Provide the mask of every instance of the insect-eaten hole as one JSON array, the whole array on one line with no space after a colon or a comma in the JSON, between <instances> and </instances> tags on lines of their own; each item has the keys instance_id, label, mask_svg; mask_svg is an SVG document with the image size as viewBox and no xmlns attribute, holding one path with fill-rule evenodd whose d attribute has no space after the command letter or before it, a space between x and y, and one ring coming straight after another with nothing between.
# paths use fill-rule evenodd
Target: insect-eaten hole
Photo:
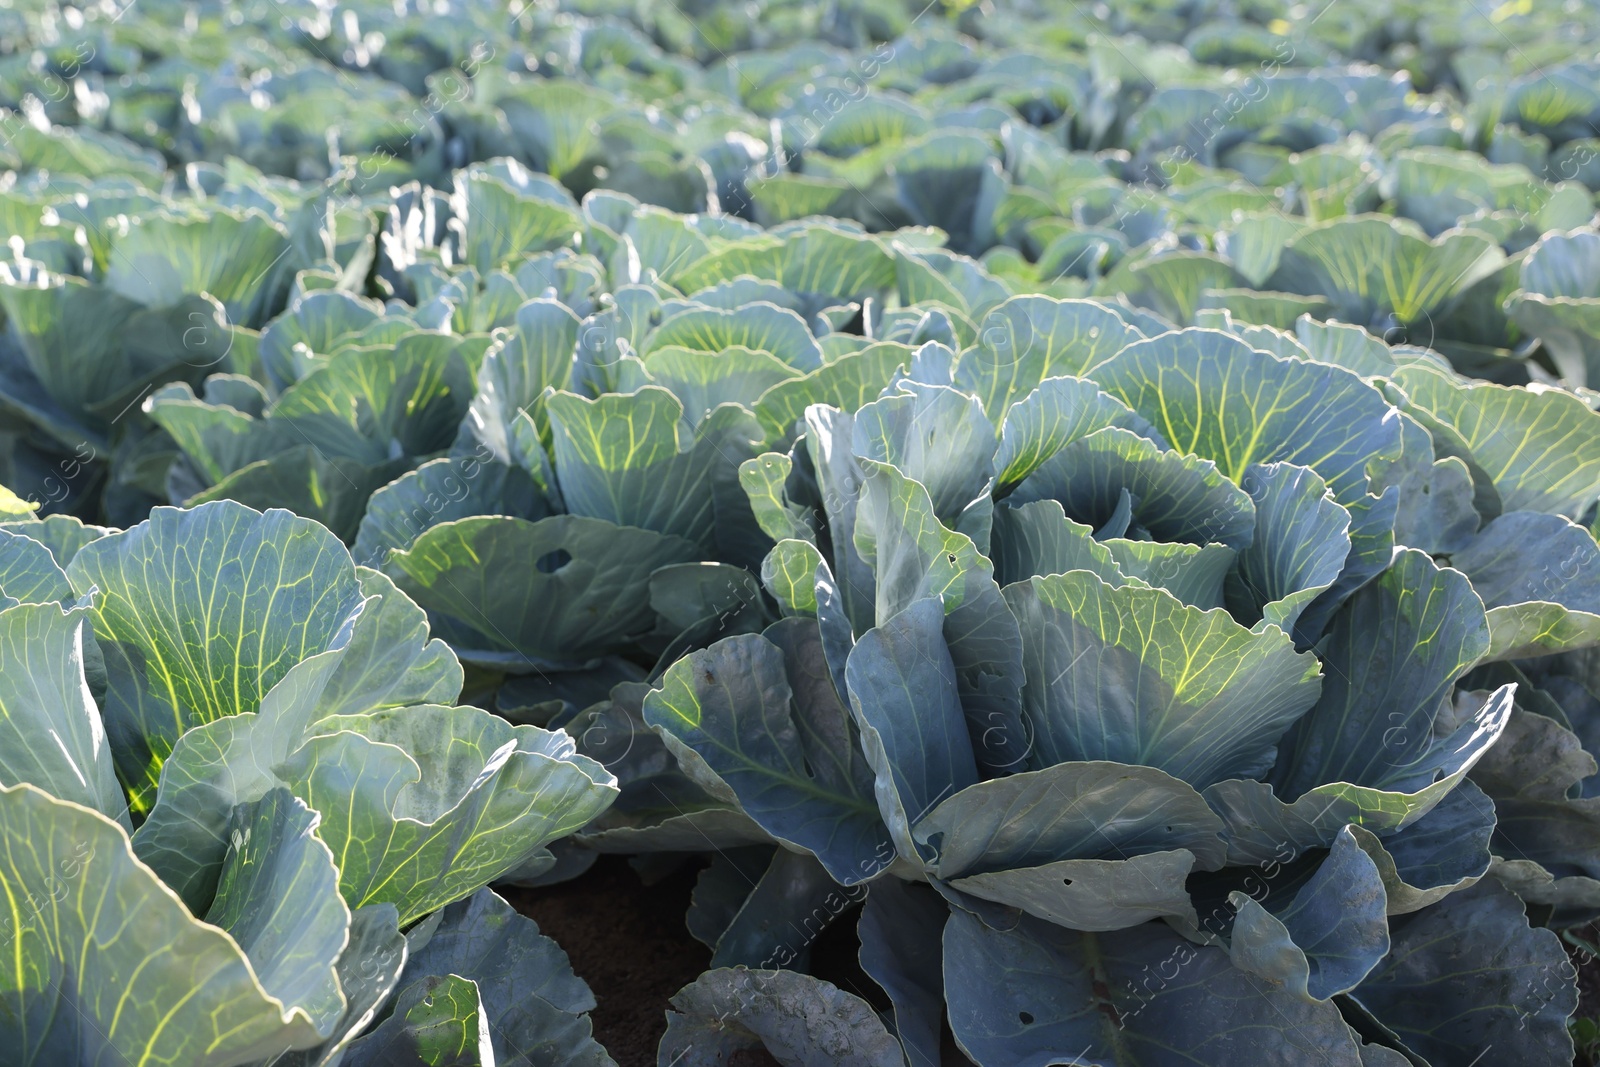
<instances>
[{"instance_id":1,"label":"insect-eaten hole","mask_svg":"<svg viewBox=\"0 0 1600 1067\"><path fill-rule=\"evenodd\" d=\"M535 566L540 573L549 574L556 573L566 566L573 558L570 553L563 549L558 549L542 556L537 560Z\"/></svg>"},{"instance_id":2,"label":"insect-eaten hole","mask_svg":"<svg viewBox=\"0 0 1600 1067\"><path fill-rule=\"evenodd\" d=\"M1025 1025L1031 1025L1034 1021L1034 1017L1031 1013L1024 1011L1018 1013L1019 1021Z\"/></svg>"},{"instance_id":3,"label":"insect-eaten hole","mask_svg":"<svg viewBox=\"0 0 1600 1067\"><path fill-rule=\"evenodd\" d=\"M1069 887L1073 885L1073 880L1068 877L1063 877L1062 882L1063 886Z\"/></svg>"}]
</instances>

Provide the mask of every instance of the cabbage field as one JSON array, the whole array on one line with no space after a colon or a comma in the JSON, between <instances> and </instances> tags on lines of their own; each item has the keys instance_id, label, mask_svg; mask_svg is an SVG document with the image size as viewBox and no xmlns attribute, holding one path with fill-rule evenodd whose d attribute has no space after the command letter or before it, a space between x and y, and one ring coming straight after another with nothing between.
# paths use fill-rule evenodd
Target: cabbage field
<instances>
[{"instance_id":1,"label":"cabbage field","mask_svg":"<svg viewBox=\"0 0 1600 1067\"><path fill-rule=\"evenodd\" d=\"M1600 1059L1600 6L1575 0L0 0L0 1062L19 1067L1567 1067Z\"/></svg>"}]
</instances>

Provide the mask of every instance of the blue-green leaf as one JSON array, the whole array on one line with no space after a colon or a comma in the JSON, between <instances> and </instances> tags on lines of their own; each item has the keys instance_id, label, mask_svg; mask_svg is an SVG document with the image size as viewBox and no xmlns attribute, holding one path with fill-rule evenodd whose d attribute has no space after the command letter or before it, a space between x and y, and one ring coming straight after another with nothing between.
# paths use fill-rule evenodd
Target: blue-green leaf
<instances>
[{"instance_id":1,"label":"blue-green leaf","mask_svg":"<svg viewBox=\"0 0 1600 1067\"><path fill-rule=\"evenodd\" d=\"M696 779L708 775L734 794L747 814L775 837L815 854L836 880L848 885L875 876L881 868L876 860L888 839L872 795L873 775L857 748L856 731L833 688L815 621L795 618L775 624L765 635L732 636L675 663L644 702L644 715Z\"/></svg>"},{"instance_id":2,"label":"blue-green leaf","mask_svg":"<svg viewBox=\"0 0 1600 1067\"><path fill-rule=\"evenodd\" d=\"M1361 1067L1358 1042L1333 1005L1297 997L1282 986L1233 967L1223 949L1194 946L1161 924L1152 923L1113 933L1079 933L1027 917L1012 931L996 931L962 910L953 910L944 935L946 988L952 1030L959 1047L981 1067L1039 1067L1073 1061L1128 1064L1132 1067L1217 1067L1242 1062L1315 1063L1339 1067Z\"/></svg>"},{"instance_id":3,"label":"blue-green leaf","mask_svg":"<svg viewBox=\"0 0 1600 1067\"><path fill-rule=\"evenodd\" d=\"M850 701L866 757L875 775L874 790L881 815L902 858L918 863L921 855L911 829L942 801L977 781L977 765L963 710L957 697L955 669L943 635L944 611L937 599L918 600L860 638L849 654L846 675Z\"/></svg>"},{"instance_id":4,"label":"blue-green leaf","mask_svg":"<svg viewBox=\"0 0 1600 1067\"><path fill-rule=\"evenodd\" d=\"M1028 766L1037 768L1068 761L1103 760L1155 767L1200 789L1228 777L1260 775L1271 765L1278 737L1316 701L1320 686L1315 656L1297 652L1281 631L1249 632L1218 609L1206 612L1185 605L1161 589L1109 586L1092 574L1076 570L1007 587L1005 596L1022 629L1027 682L1023 708L1035 736Z\"/></svg>"},{"instance_id":5,"label":"blue-green leaf","mask_svg":"<svg viewBox=\"0 0 1600 1067\"><path fill-rule=\"evenodd\" d=\"M1350 996L1392 1032L1411 1053L1435 1063L1467 1062L1491 1048L1519 1063L1565 1065L1574 1053L1565 1021L1578 1005L1574 971L1555 932L1530 928L1519 900L1491 883L1453 894L1437 905L1392 921L1392 949L1372 975Z\"/></svg>"},{"instance_id":6,"label":"blue-green leaf","mask_svg":"<svg viewBox=\"0 0 1600 1067\"><path fill-rule=\"evenodd\" d=\"M1339 834L1326 858L1286 905L1271 900L1268 907L1237 889L1229 897L1238 911L1231 934L1230 957L1236 967L1283 985L1297 996L1324 1001L1359 984L1389 951L1390 941L1386 917L1386 893L1377 867L1348 828Z\"/></svg>"},{"instance_id":7,"label":"blue-green leaf","mask_svg":"<svg viewBox=\"0 0 1600 1067\"><path fill-rule=\"evenodd\" d=\"M97 640L104 653L109 682L104 711L112 751L135 810L148 810L163 761L185 729L256 709L263 695L298 662L327 649L353 614L362 594L346 548L322 526L284 511L257 512L234 502L216 502L188 511L158 507L144 524L86 545L68 565L68 575L79 595L98 589L92 616Z\"/></svg>"},{"instance_id":8,"label":"blue-green leaf","mask_svg":"<svg viewBox=\"0 0 1600 1067\"><path fill-rule=\"evenodd\" d=\"M131 829L127 804L117 780L100 713L84 676L86 640L93 643L86 606L64 610L57 604L24 604L0 611L0 785L32 784L60 799L76 802Z\"/></svg>"},{"instance_id":9,"label":"blue-green leaf","mask_svg":"<svg viewBox=\"0 0 1600 1067\"><path fill-rule=\"evenodd\" d=\"M196 920L149 870L137 862L121 827L96 813L25 785L0 789L0 833L5 837L0 883L13 905L6 919L8 1011L4 1031L12 1060L22 1065L93 1062L249 1063L320 1043L325 1036L304 1009L268 994L239 945L221 930Z\"/></svg>"}]
</instances>

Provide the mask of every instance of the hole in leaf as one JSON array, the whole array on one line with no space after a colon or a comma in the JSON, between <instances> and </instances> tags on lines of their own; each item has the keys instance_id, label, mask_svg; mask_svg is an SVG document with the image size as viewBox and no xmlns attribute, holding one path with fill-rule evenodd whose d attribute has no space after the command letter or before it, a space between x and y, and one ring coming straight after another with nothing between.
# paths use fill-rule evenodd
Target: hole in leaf
<instances>
[{"instance_id":1,"label":"hole in leaf","mask_svg":"<svg viewBox=\"0 0 1600 1067\"><path fill-rule=\"evenodd\" d=\"M948 562L953 565L957 562L957 557L953 554L947 554Z\"/></svg>"},{"instance_id":2,"label":"hole in leaf","mask_svg":"<svg viewBox=\"0 0 1600 1067\"><path fill-rule=\"evenodd\" d=\"M1062 881L1063 886L1069 887L1073 884L1073 880L1070 878L1063 878Z\"/></svg>"},{"instance_id":3,"label":"hole in leaf","mask_svg":"<svg viewBox=\"0 0 1600 1067\"><path fill-rule=\"evenodd\" d=\"M557 549L539 558L536 562L536 568L540 573L549 574L554 574L570 563L573 557L565 549Z\"/></svg>"},{"instance_id":4,"label":"hole in leaf","mask_svg":"<svg viewBox=\"0 0 1600 1067\"><path fill-rule=\"evenodd\" d=\"M1019 1013L1019 1019L1022 1024L1027 1025L1031 1025L1034 1021L1034 1016L1028 1012L1024 1011Z\"/></svg>"}]
</instances>

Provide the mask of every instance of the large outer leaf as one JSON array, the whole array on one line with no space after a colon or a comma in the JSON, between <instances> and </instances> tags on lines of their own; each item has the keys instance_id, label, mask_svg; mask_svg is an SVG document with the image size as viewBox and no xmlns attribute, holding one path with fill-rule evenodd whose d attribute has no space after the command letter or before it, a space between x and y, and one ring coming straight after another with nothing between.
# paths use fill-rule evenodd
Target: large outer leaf
<instances>
[{"instance_id":1,"label":"large outer leaf","mask_svg":"<svg viewBox=\"0 0 1600 1067\"><path fill-rule=\"evenodd\" d=\"M344 541L354 540L369 496L406 469L406 459L389 460L373 465L330 454L312 445L299 445L247 465L200 492L181 501L189 509L212 501L233 500L258 510L283 508L324 525Z\"/></svg>"},{"instance_id":2,"label":"large outer leaf","mask_svg":"<svg viewBox=\"0 0 1600 1067\"><path fill-rule=\"evenodd\" d=\"M55 604L23 604L0 612L0 785L32 784L60 799L81 804L131 829L126 801L117 782L100 714L84 676L85 634L89 612L84 608L63 609Z\"/></svg>"},{"instance_id":3,"label":"large outer leaf","mask_svg":"<svg viewBox=\"0 0 1600 1067\"><path fill-rule=\"evenodd\" d=\"M122 339L141 306L110 289L74 276L42 274L36 281L14 282L9 274L0 285L0 305L5 311L8 329L31 378L43 389L38 401L56 410L81 429L94 422L86 408L130 386L158 367L140 367L123 355Z\"/></svg>"},{"instance_id":4,"label":"large outer leaf","mask_svg":"<svg viewBox=\"0 0 1600 1067\"><path fill-rule=\"evenodd\" d=\"M1152 422L1174 448L1210 459L1230 478L1238 482L1251 464L1286 461L1312 467L1324 480L1338 501L1347 504L1367 492L1368 465L1375 460L1399 458L1401 426L1381 393L1351 372L1331 365L1281 358L1255 350L1239 339L1215 330L1189 329L1131 344L1091 372L1094 380Z\"/></svg>"},{"instance_id":5,"label":"large outer leaf","mask_svg":"<svg viewBox=\"0 0 1600 1067\"><path fill-rule=\"evenodd\" d=\"M995 931L962 910L953 910L944 933L946 991L956 1043L981 1067L1039 1067L1073 1061L1146 1067L1227 1067L1241 1063L1315 1063L1338 1067L1361 1067L1358 1043L1333 1005L1300 998L1282 986L1233 967L1222 949L1193 946L1159 923L1107 934L1081 934L1026 917L1014 931Z\"/></svg>"},{"instance_id":6,"label":"large outer leaf","mask_svg":"<svg viewBox=\"0 0 1600 1067\"><path fill-rule=\"evenodd\" d=\"M337 665L318 698L319 714L351 714L419 704L448 704L460 695L464 673L459 661L443 641L429 636L428 620L420 608L396 588L391 579L380 572L358 566L357 573L361 593L366 599Z\"/></svg>"},{"instance_id":7,"label":"large outer leaf","mask_svg":"<svg viewBox=\"0 0 1600 1067\"><path fill-rule=\"evenodd\" d=\"M578 739L578 752L603 762L617 778L622 792L615 804L582 835L583 844L602 852L685 851L756 844L769 845L772 837L739 808L726 789L711 795L686 774L659 734L644 723L641 704L652 687L640 682L614 685L609 698L579 713L565 728Z\"/></svg>"},{"instance_id":8,"label":"large outer leaf","mask_svg":"<svg viewBox=\"0 0 1600 1067\"><path fill-rule=\"evenodd\" d=\"M774 846L752 846L744 848L720 851L712 856L710 863L697 876L686 921L690 933L709 948L715 949L717 942L749 899L756 884L769 870L778 849Z\"/></svg>"},{"instance_id":9,"label":"large outer leaf","mask_svg":"<svg viewBox=\"0 0 1600 1067\"><path fill-rule=\"evenodd\" d=\"M53 602L68 603L76 598L69 581L50 549L41 542L28 537L22 530L0 532L0 599L0 605L6 602L34 604Z\"/></svg>"},{"instance_id":10,"label":"large outer leaf","mask_svg":"<svg viewBox=\"0 0 1600 1067\"><path fill-rule=\"evenodd\" d=\"M1533 246L1520 268L1521 292L1511 299L1509 310L1518 325L1539 339L1568 383L1592 387L1600 382L1600 349L1596 345L1596 323L1600 321L1600 258L1600 235L1589 229L1570 233L1548 233Z\"/></svg>"},{"instance_id":11,"label":"large outer leaf","mask_svg":"<svg viewBox=\"0 0 1600 1067\"><path fill-rule=\"evenodd\" d=\"M794 619L778 622L763 635L729 637L674 664L644 702L644 720L657 729L692 775L713 793L730 789L745 812L773 836L815 854L837 881L849 885L879 874L892 847L873 798L873 774L858 750L856 731L834 691L814 620Z\"/></svg>"},{"instance_id":12,"label":"large outer leaf","mask_svg":"<svg viewBox=\"0 0 1600 1067\"><path fill-rule=\"evenodd\" d=\"M1433 1063L1469 1062L1489 1050L1519 1064L1562 1067L1572 1061L1573 1049L1565 1021L1578 1005L1572 966L1555 932L1530 928L1519 901L1500 887L1488 883L1450 896L1439 904L1392 922L1392 949L1373 974L1351 996L1415 1053Z\"/></svg>"},{"instance_id":13,"label":"large outer leaf","mask_svg":"<svg viewBox=\"0 0 1600 1067\"><path fill-rule=\"evenodd\" d=\"M386 1005L400 978L406 959L407 943L398 926L398 914L392 905L375 905L351 912L348 941L336 965L336 972L347 1006L331 1037L320 1045L288 1054L273 1063L273 1067L329 1067L342 1052L378 1015L380 1008Z\"/></svg>"},{"instance_id":14,"label":"large outer leaf","mask_svg":"<svg viewBox=\"0 0 1600 1067\"><path fill-rule=\"evenodd\" d=\"M1246 284L1247 279L1223 258L1212 253L1173 249L1160 254L1125 258L1101 283L1100 291L1119 294L1136 306L1150 309L1172 321L1184 323L1192 321L1204 291L1211 289L1231 289Z\"/></svg>"},{"instance_id":15,"label":"large outer leaf","mask_svg":"<svg viewBox=\"0 0 1600 1067\"><path fill-rule=\"evenodd\" d=\"M648 577L657 567L700 559L700 550L693 542L572 514L531 522L509 517L474 517L437 525L423 532L408 550L392 552L383 566L399 588L428 611L459 619L473 648L519 667L544 662L582 662L619 649L650 629L655 619L648 603Z\"/></svg>"},{"instance_id":16,"label":"large outer leaf","mask_svg":"<svg viewBox=\"0 0 1600 1067\"><path fill-rule=\"evenodd\" d=\"M230 936L191 917L180 901L134 857L125 834L116 824L80 806L48 797L31 786L0 789L1 884L10 903L5 926L5 965L0 975L0 1025L13 1061L24 1066L67 1063L114 1067L130 1063L181 1063L198 1067L234 1067L319 1043L321 1037L308 1015L269 996Z\"/></svg>"},{"instance_id":17,"label":"large outer leaf","mask_svg":"<svg viewBox=\"0 0 1600 1067\"><path fill-rule=\"evenodd\" d=\"M1341 319L1365 324L1391 313L1403 323L1416 323L1504 263L1505 257L1492 239L1474 231L1456 230L1430 242L1415 224L1372 216L1336 220L1324 226L1309 229L1288 244L1276 270L1265 284L1265 289L1329 295Z\"/></svg>"},{"instance_id":18,"label":"large outer leaf","mask_svg":"<svg viewBox=\"0 0 1600 1067\"><path fill-rule=\"evenodd\" d=\"M76 517L62 514L51 514L39 519L11 517L15 521L0 521L0 531L22 535L45 545L51 552L59 566L64 568L84 545L99 539L112 531L104 527L86 524ZM0 520L7 518L2 498L0 498Z\"/></svg>"},{"instance_id":19,"label":"large outer leaf","mask_svg":"<svg viewBox=\"0 0 1600 1067\"><path fill-rule=\"evenodd\" d=\"M915 826L917 839L935 844L938 855L930 869L947 879L978 871L993 871L1067 858L1126 856L1173 848L1189 848L1207 870L1220 866L1225 855L1221 823L1191 786L1157 769L1105 762L1063 763L976 784L947 799Z\"/></svg>"},{"instance_id":20,"label":"large outer leaf","mask_svg":"<svg viewBox=\"0 0 1600 1067\"><path fill-rule=\"evenodd\" d=\"M1036 768L1073 760L1101 760L1156 767L1200 789L1227 777L1260 775L1270 766L1279 736L1314 703L1320 690L1315 656L1295 652L1289 639L1276 629L1251 634L1220 609L1204 612L1181 603L1163 590L1109 586L1091 573L1076 571L1009 586L1004 596L1022 628L1027 679L1023 705L1035 738L1029 765Z\"/></svg>"},{"instance_id":21,"label":"large outer leaf","mask_svg":"<svg viewBox=\"0 0 1600 1067\"><path fill-rule=\"evenodd\" d=\"M1600 547L1590 531L1560 516L1513 510L1491 520L1470 542L1450 556L1450 565L1466 573L1487 608L1491 639L1488 659L1532 657L1600 643Z\"/></svg>"},{"instance_id":22,"label":"large outer leaf","mask_svg":"<svg viewBox=\"0 0 1600 1067\"><path fill-rule=\"evenodd\" d=\"M355 572L345 548L324 528L282 510L260 513L234 502L216 502L188 511L157 507L147 522L84 546L68 566L68 575L79 595L98 588L93 617L109 680L104 712L113 754L136 809L148 809L162 762L185 729L257 708L261 698L296 663L329 647L361 600Z\"/></svg>"},{"instance_id":23,"label":"large outer leaf","mask_svg":"<svg viewBox=\"0 0 1600 1067\"><path fill-rule=\"evenodd\" d=\"M562 392L548 398L547 411L553 427L555 460L566 505L570 513L708 543L714 518L707 478L710 466L707 457L683 446L683 404L667 390L652 386L631 394L607 395L592 401Z\"/></svg>"},{"instance_id":24,"label":"large outer leaf","mask_svg":"<svg viewBox=\"0 0 1600 1067\"><path fill-rule=\"evenodd\" d=\"M1386 892L1388 913L1392 915L1411 913L1436 902L1448 894L1475 884L1491 867L1490 842L1496 819L1495 806L1471 780L1460 783L1424 816L1402 830L1381 837L1358 825L1350 826L1351 833L1376 864Z\"/></svg>"},{"instance_id":25,"label":"large outer leaf","mask_svg":"<svg viewBox=\"0 0 1600 1067\"><path fill-rule=\"evenodd\" d=\"M1041 294L1014 297L990 311L981 323L978 347L963 353L956 374L956 386L978 396L990 418L998 421L1013 402L1026 396L1045 379L1067 375L1079 376L1143 335L1107 306L1089 300L1058 300Z\"/></svg>"},{"instance_id":26,"label":"large outer leaf","mask_svg":"<svg viewBox=\"0 0 1600 1067\"><path fill-rule=\"evenodd\" d=\"M1298 996L1326 1000L1359 984L1389 951L1390 941L1386 917L1387 897L1378 868L1348 827L1338 835L1327 857L1287 903L1271 900L1266 906L1241 890L1230 893L1230 901L1238 910L1231 934L1230 957L1236 966L1285 985Z\"/></svg>"},{"instance_id":27,"label":"large outer leaf","mask_svg":"<svg viewBox=\"0 0 1600 1067\"><path fill-rule=\"evenodd\" d=\"M331 852L313 833L320 817L281 787L249 803L235 807L229 826L230 849L223 866L217 894L205 916L207 922L227 932L246 954L258 979L269 995L307 1011L320 1033L328 1033L348 1007L335 974L335 963L345 948L351 914L338 893L338 875Z\"/></svg>"},{"instance_id":28,"label":"large outer leaf","mask_svg":"<svg viewBox=\"0 0 1600 1067\"><path fill-rule=\"evenodd\" d=\"M859 959L862 968L889 996L893 1005L894 1032L904 1049L908 1067L941 1067L940 1034L944 1013L944 995L942 965L942 932L949 910L941 898L923 887L891 877L877 880L870 889L856 929L861 943Z\"/></svg>"},{"instance_id":29,"label":"large outer leaf","mask_svg":"<svg viewBox=\"0 0 1600 1067\"><path fill-rule=\"evenodd\" d=\"M1294 325L1295 337L1313 359L1344 367L1366 377L1386 376L1395 370L1395 358L1387 344L1360 326L1336 321L1319 322L1308 314L1297 319Z\"/></svg>"},{"instance_id":30,"label":"large outer leaf","mask_svg":"<svg viewBox=\"0 0 1600 1067\"><path fill-rule=\"evenodd\" d=\"M576 754L567 735L512 725L477 709L422 706L359 716L341 716L325 721L320 728L335 731L312 737L274 773L325 820L318 833L340 859L340 890L353 908L376 903L395 903L403 925L466 895L512 869L538 847L577 830L603 811L615 796L614 778L599 765Z\"/></svg>"},{"instance_id":31,"label":"large outer leaf","mask_svg":"<svg viewBox=\"0 0 1600 1067\"><path fill-rule=\"evenodd\" d=\"M1296 853L1312 847L1328 847L1342 828L1352 823L1383 836L1418 823L1456 788L1467 773L1502 734L1513 709L1512 686L1508 685L1488 696L1473 699L1471 712L1460 716L1455 732L1432 745L1419 769L1427 772L1419 780L1388 788L1338 782L1317 785L1289 803L1279 797L1268 782L1235 779L1216 783L1203 793L1227 825L1230 864L1262 864L1272 862L1287 845Z\"/></svg>"},{"instance_id":32,"label":"large outer leaf","mask_svg":"<svg viewBox=\"0 0 1600 1067\"><path fill-rule=\"evenodd\" d=\"M550 507L545 495L523 469L490 459L482 447L476 452L428 461L374 492L368 501L351 552L364 565L381 567L391 549L408 549L423 532L440 523L480 515L498 514L533 520L550 514Z\"/></svg>"},{"instance_id":33,"label":"large outer leaf","mask_svg":"<svg viewBox=\"0 0 1600 1067\"><path fill-rule=\"evenodd\" d=\"M744 882L741 902L715 941L711 964L713 968L740 966L762 968L777 966L802 971L809 969L811 943L837 917L861 899L862 889L843 889L813 856L779 847L752 886ZM885 868L893 854L892 845L886 844L884 857L876 866Z\"/></svg>"},{"instance_id":34,"label":"large outer leaf","mask_svg":"<svg viewBox=\"0 0 1600 1067\"><path fill-rule=\"evenodd\" d=\"M1469 722L1458 735L1436 738L1435 718L1444 710L1456 679L1481 658L1488 648L1488 628L1478 596L1460 572L1438 568L1425 553L1407 548L1397 553L1394 565L1378 580L1357 593L1336 616L1320 652L1325 672L1321 695L1315 707L1284 736L1272 781L1278 793L1290 801L1324 783L1341 782L1407 793L1432 783L1439 771L1463 758L1459 750L1475 729Z\"/></svg>"},{"instance_id":35,"label":"large outer leaf","mask_svg":"<svg viewBox=\"0 0 1600 1067\"><path fill-rule=\"evenodd\" d=\"M941 631L945 616L937 599L921 599L862 637L850 652L845 672L852 710L861 733L861 744L875 775L875 792L879 809L902 858L918 862L921 856L911 828L941 801L977 781L977 766L963 711L957 697L955 671Z\"/></svg>"},{"instance_id":36,"label":"large outer leaf","mask_svg":"<svg viewBox=\"0 0 1600 1067\"><path fill-rule=\"evenodd\" d=\"M1398 370L1394 379L1438 441L1440 427L1468 450L1469 457L1488 476L1507 511L1524 510L1554 513L1577 519L1600 495L1600 416L1570 393L1533 387L1511 388L1485 382L1469 383L1455 381L1448 373L1414 363Z\"/></svg>"},{"instance_id":37,"label":"large outer leaf","mask_svg":"<svg viewBox=\"0 0 1600 1067\"><path fill-rule=\"evenodd\" d=\"M731 310L711 308L692 308L665 320L645 341L641 354L647 356L664 347L684 347L699 351L718 352L736 346L770 353L797 371L804 373L817 370L823 363L821 350L802 318L793 311L763 302Z\"/></svg>"},{"instance_id":38,"label":"large outer leaf","mask_svg":"<svg viewBox=\"0 0 1600 1067\"><path fill-rule=\"evenodd\" d=\"M1527 901L1552 907L1552 922L1564 926L1588 922L1600 914L1600 799L1575 795L1579 782L1595 772L1595 762L1573 733L1544 715L1518 707L1501 740L1473 770L1473 780L1491 797L1496 820L1490 846L1496 858L1490 872Z\"/></svg>"},{"instance_id":39,"label":"large outer leaf","mask_svg":"<svg viewBox=\"0 0 1600 1067\"><path fill-rule=\"evenodd\" d=\"M105 287L145 306L164 307L178 303L185 295L207 293L223 303L229 321L258 327L276 289L271 271L286 250L287 239L282 227L257 210L236 214L219 210L195 219L161 213L141 216L126 234L120 235L113 242Z\"/></svg>"},{"instance_id":40,"label":"large outer leaf","mask_svg":"<svg viewBox=\"0 0 1600 1067\"><path fill-rule=\"evenodd\" d=\"M141 410L172 437L207 486L216 484L240 469L307 442L292 422L259 419L260 412L247 412L229 404L212 400L214 377L203 396L196 396L188 382L174 382L152 393L143 403Z\"/></svg>"},{"instance_id":41,"label":"large outer leaf","mask_svg":"<svg viewBox=\"0 0 1600 1067\"><path fill-rule=\"evenodd\" d=\"M913 828L916 840L935 844L938 854L929 869L961 892L1015 907L1075 930L1118 929L1167 914L1195 920L1184 881L1195 866L1214 870L1226 859L1221 824L1194 788L1156 769L1109 763L1066 763L975 784L947 799Z\"/></svg>"},{"instance_id":42,"label":"large outer leaf","mask_svg":"<svg viewBox=\"0 0 1600 1067\"><path fill-rule=\"evenodd\" d=\"M400 338L392 346L350 349L335 356L289 388L270 409L266 421L291 420L297 433L328 454L377 464L396 455L423 456L449 448L473 398L475 376L483 345L482 340L420 331Z\"/></svg>"}]
</instances>

